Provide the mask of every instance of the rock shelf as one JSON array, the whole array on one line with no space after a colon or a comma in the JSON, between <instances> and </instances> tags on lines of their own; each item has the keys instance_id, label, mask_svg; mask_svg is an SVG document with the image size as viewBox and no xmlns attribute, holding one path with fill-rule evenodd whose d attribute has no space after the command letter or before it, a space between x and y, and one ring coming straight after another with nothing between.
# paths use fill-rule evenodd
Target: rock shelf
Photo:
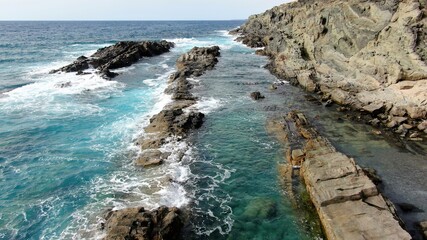
<instances>
[{"instance_id":1,"label":"rock shelf","mask_svg":"<svg viewBox=\"0 0 427 240\"><path fill-rule=\"evenodd\" d=\"M282 119L277 119L269 123L269 128L274 130L279 140L287 144L288 150L286 155L288 160L287 171L289 179L298 174L303 178L312 201L318 213L326 235L329 240L342 239L411 239L411 235L402 228L400 220L396 214L393 204L382 196L373 182L364 171L356 164L354 160L336 150L327 139L321 136L309 123L305 116L301 113L294 111Z\"/></svg>"}]
</instances>

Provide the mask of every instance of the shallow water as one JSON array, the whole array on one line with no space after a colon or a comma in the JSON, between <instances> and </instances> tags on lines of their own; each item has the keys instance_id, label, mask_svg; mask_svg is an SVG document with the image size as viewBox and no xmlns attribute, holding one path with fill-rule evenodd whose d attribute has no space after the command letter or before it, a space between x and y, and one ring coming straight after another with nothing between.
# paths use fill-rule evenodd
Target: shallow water
<instances>
[{"instance_id":1,"label":"shallow water","mask_svg":"<svg viewBox=\"0 0 427 240\"><path fill-rule=\"evenodd\" d=\"M346 122L336 122L339 113L306 101L302 90L287 84L276 91L267 90L270 84L279 81L262 67L269 60L254 54L254 50L235 43L225 30L241 25L241 21L221 22L0 22L0 150L0 239L90 239L103 237L99 229L104 210L143 205L149 209L161 205L189 207L193 214L187 239L310 239L316 237L308 232L305 225L280 185L276 165L283 161L283 148L264 129L269 117L297 108L305 112L311 117L319 116L318 125L340 150L356 158L360 164L377 168L384 180L385 192L394 200L407 201L424 210L426 188L423 176L425 172L425 145L413 143L407 145L410 151L395 146L381 137L370 135L368 126ZM135 168L131 162L138 152L133 141L143 133L142 129L151 115L157 112L171 99L162 93L178 56L195 46L221 45L221 57L216 69L195 80L195 95L201 96L197 107L206 114L206 120L202 128L191 137L193 145L183 142L175 142L165 148L182 149L186 152L183 161L177 162L174 154L161 167L146 169ZM118 71L122 74L113 81L106 81L94 75L55 74L49 76L48 71L68 63L83 54L87 55L118 40L164 39L172 40L178 45L169 53L142 61L130 67ZM267 98L257 103L248 98L251 91L261 91ZM423 213L417 213L417 218L427 218ZM71 85L61 89L62 84Z\"/></svg>"}]
</instances>

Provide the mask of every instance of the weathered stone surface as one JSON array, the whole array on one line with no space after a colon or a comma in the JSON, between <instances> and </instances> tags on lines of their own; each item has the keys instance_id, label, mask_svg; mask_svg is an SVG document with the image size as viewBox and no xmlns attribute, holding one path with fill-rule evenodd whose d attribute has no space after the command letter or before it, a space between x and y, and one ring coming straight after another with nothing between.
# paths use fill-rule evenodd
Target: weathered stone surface
<instances>
[{"instance_id":1,"label":"weathered stone surface","mask_svg":"<svg viewBox=\"0 0 427 240\"><path fill-rule=\"evenodd\" d=\"M320 208L319 214L323 224L324 224L326 233L329 239L362 240L366 239L375 240L389 239L394 240L407 240L411 239L410 235L401 228L388 209L386 204L380 194L369 198L365 200L349 201L335 204L331 204Z\"/></svg>"},{"instance_id":2,"label":"weathered stone surface","mask_svg":"<svg viewBox=\"0 0 427 240\"><path fill-rule=\"evenodd\" d=\"M182 215L180 210L176 208L170 208L162 206L152 211L148 211L143 208L130 208L108 212L105 217L106 221L103 225L103 228L106 232L105 240L121 240L125 239L142 240L171 240L178 239L183 226Z\"/></svg>"},{"instance_id":3,"label":"weathered stone surface","mask_svg":"<svg viewBox=\"0 0 427 240\"><path fill-rule=\"evenodd\" d=\"M186 137L190 131L201 127L204 119L204 114L190 107L197 103L196 99L191 92L193 85L187 78L199 76L208 70L212 69L218 61L217 57L220 55L218 46L206 48L194 48L187 53L183 54L177 61L177 72L171 75L168 87L166 88L165 93L172 95L172 102L168 104L157 114L152 117L148 126L144 129L146 134L143 138L138 139L137 143L143 151L136 161L137 165L147 166L161 164L165 158L159 149L171 139L177 138L182 139Z\"/></svg>"},{"instance_id":4,"label":"weathered stone surface","mask_svg":"<svg viewBox=\"0 0 427 240\"><path fill-rule=\"evenodd\" d=\"M65 72L77 72L78 74L82 74L84 70L88 69L92 67L98 70L101 77L108 79L113 78L119 74L109 71L111 70L129 66L136 62L141 58L155 56L169 51L174 45L173 43L165 41L156 42L152 41L132 42L134 41L122 41L108 47L101 48L89 58L83 56L79 57L76 61L71 64L56 70L53 70L49 73L55 73L60 71Z\"/></svg>"},{"instance_id":5,"label":"weathered stone surface","mask_svg":"<svg viewBox=\"0 0 427 240\"><path fill-rule=\"evenodd\" d=\"M136 161L136 165L146 167L150 166L154 166L162 164L163 160L164 160L165 156L161 151L157 150L146 150L140 154Z\"/></svg>"},{"instance_id":6,"label":"weathered stone surface","mask_svg":"<svg viewBox=\"0 0 427 240\"><path fill-rule=\"evenodd\" d=\"M251 16L246 23L232 33L240 34L238 40L252 47L264 47L263 53L272 59L267 67L273 74L292 83L297 83L309 91L319 90L338 104L349 105L354 109L363 110L373 113L380 110L386 114L403 117L407 114L412 119L425 120L427 112L427 26L426 1L415 0L399 1L391 0L383 1L301 0L275 7L263 13ZM384 102L384 107L379 106Z\"/></svg>"},{"instance_id":7,"label":"weathered stone surface","mask_svg":"<svg viewBox=\"0 0 427 240\"><path fill-rule=\"evenodd\" d=\"M328 239L411 239L410 235L401 227L395 217L395 212L383 198L376 186L360 167L356 164L354 160L337 151L326 138L322 137L309 123L303 113L291 112L286 117L286 124L282 124L282 128L276 128L275 131L284 131L285 141L290 145L303 144L304 151L300 173L304 180L311 199L317 210ZM302 132L309 132L302 137ZM282 134L274 133L279 136ZM295 155L302 156L299 153Z\"/></svg>"}]
</instances>

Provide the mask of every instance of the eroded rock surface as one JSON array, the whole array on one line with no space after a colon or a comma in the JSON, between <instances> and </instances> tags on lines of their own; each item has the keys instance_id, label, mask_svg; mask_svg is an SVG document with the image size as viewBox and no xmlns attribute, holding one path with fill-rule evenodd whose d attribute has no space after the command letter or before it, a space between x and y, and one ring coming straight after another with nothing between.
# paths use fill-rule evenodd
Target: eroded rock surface
<instances>
[{"instance_id":1,"label":"eroded rock surface","mask_svg":"<svg viewBox=\"0 0 427 240\"><path fill-rule=\"evenodd\" d=\"M197 99L191 92L193 85L189 78L201 76L208 70L212 70L218 61L217 57L220 55L220 50L217 46L201 48L196 47L179 57L176 64L177 68L176 72L170 76L169 85L164 92L171 95L173 101L164 107L162 111L155 115L150 120L150 124L144 129L146 134L143 138L139 139L138 143L143 151L137 161L137 165L145 166L156 165L160 164L171 154L165 150L160 150L160 148L172 140L180 139L181 140L185 138L191 130L200 128L203 124L204 114L190 107L195 104Z\"/></svg>"},{"instance_id":2,"label":"eroded rock surface","mask_svg":"<svg viewBox=\"0 0 427 240\"><path fill-rule=\"evenodd\" d=\"M261 14L251 16L245 24L233 32L242 35L237 39L252 47L264 47L264 51L257 51L272 58L268 68L277 76L299 85L311 92L319 92L324 95L324 100L331 99L337 103L350 106L361 111L367 111L374 115L383 114L387 116L379 121L397 130L400 124L389 124L394 116L411 118L407 122L414 127L426 119L427 109L427 0L407 0L403 1L389 0L377 1L343 0L299 0L299 1L275 7Z\"/></svg>"},{"instance_id":3,"label":"eroded rock surface","mask_svg":"<svg viewBox=\"0 0 427 240\"><path fill-rule=\"evenodd\" d=\"M104 230L108 233L104 240L122 240L126 239L139 240L172 240L179 239L180 233L183 226L182 213L178 208L170 208L162 206L157 209L152 211L148 211L143 208L129 208L121 210L113 211L108 212L105 217L106 221L103 226Z\"/></svg>"},{"instance_id":4,"label":"eroded rock surface","mask_svg":"<svg viewBox=\"0 0 427 240\"><path fill-rule=\"evenodd\" d=\"M291 112L282 119L271 121L269 129L274 129L274 134L289 147L287 154L288 163L286 172L293 174L297 171L303 177L310 197L318 213L328 239L411 239L410 235L400 225L400 220L395 212L394 206L380 194L376 186L365 172L357 165L353 159L337 151L326 138L322 137L309 123L308 119L300 112Z\"/></svg>"},{"instance_id":5,"label":"eroded rock surface","mask_svg":"<svg viewBox=\"0 0 427 240\"><path fill-rule=\"evenodd\" d=\"M88 58L89 57L82 56L72 63L59 69L53 70L49 73L64 72L77 72L78 75L85 74L84 70L91 68L97 69L100 76L106 79L113 78L119 74L109 71L111 70L129 66L135 63L142 58L155 56L169 51L175 44L163 40L159 42L151 41L133 42L135 41L123 41L111 46L102 48Z\"/></svg>"}]
</instances>

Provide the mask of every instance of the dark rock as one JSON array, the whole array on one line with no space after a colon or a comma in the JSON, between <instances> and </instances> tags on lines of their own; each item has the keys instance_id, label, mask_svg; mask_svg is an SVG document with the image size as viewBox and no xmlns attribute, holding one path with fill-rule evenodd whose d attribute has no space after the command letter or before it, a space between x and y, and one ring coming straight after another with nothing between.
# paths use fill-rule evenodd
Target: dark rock
<instances>
[{"instance_id":1,"label":"dark rock","mask_svg":"<svg viewBox=\"0 0 427 240\"><path fill-rule=\"evenodd\" d=\"M101 71L100 72L100 76L105 79L110 79L115 77L118 76L118 73L113 72L109 71L111 70L105 69Z\"/></svg>"},{"instance_id":2,"label":"dark rock","mask_svg":"<svg viewBox=\"0 0 427 240\"><path fill-rule=\"evenodd\" d=\"M381 183L382 183L382 181L378 174L376 170L371 168L364 168L362 169L364 173L368 176L375 185L377 185Z\"/></svg>"},{"instance_id":3,"label":"dark rock","mask_svg":"<svg viewBox=\"0 0 427 240\"><path fill-rule=\"evenodd\" d=\"M152 211L148 211L141 207L139 208L131 208L114 211L109 211L105 216L106 222L101 226L106 232L105 240L131 239L138 240L170 240L179 239L183 225L182 214L179 209L174 207L170 208L163 206Z\"/></svg>"},{"instance_id":4,"label":"dark rock","mask_svg":"<svg viewBox=\"0 0 427 240\"><path fill-rule=\"evenodd\" d=\"M129 66L136 62L143 57L149 57L159 55L169 51L174 45L173 43L165 41L156 42L152 41L144 41L140 42L124 41L108 47L101 48L89 58L83 56L79 57L76 61L69 65L63 67L59 69L50 71L50 73L55 73L60 71L65 72L74 72L83 73L83 71L91 67L99 70L101 77L108 79L113 78L119 74L108 71L110 70Z\"/></svg>"},{"instance_id":5,"label":"dark rock","mask_svg":"<svg viewBox=\"0 0 427 240\"><path fill-rule=\"evenodd\" d=\"M250 97L254 100L259 100L265 98L260 92L252 92L250 95Z\"/></svg>"},{"instance_id":6,"label":"dark rock","mask_svg":"<svg viewBox=\"0 0 427 240\"><path fill-rule=\"evenodd\" d=\"M178 71L173 75L175 80L181 77L196 77L200 76L206 72L206 70L212 70L218 61L217 57L220 56L220 49L217 45L212 47L207 47L203 48L195 47L193 49L179 57L176 64Z\"/></svg>"},{"instance_id":7,"label":"dark rock","mask_svg":"<svg viewBox=\"0 0 427 240\"><path fill-rule=\"evenodd\" d=\"M331 100L327 100L325 104L325 107L331 107L333 105L333 101Z\"/></svg>"}]
</instances>

